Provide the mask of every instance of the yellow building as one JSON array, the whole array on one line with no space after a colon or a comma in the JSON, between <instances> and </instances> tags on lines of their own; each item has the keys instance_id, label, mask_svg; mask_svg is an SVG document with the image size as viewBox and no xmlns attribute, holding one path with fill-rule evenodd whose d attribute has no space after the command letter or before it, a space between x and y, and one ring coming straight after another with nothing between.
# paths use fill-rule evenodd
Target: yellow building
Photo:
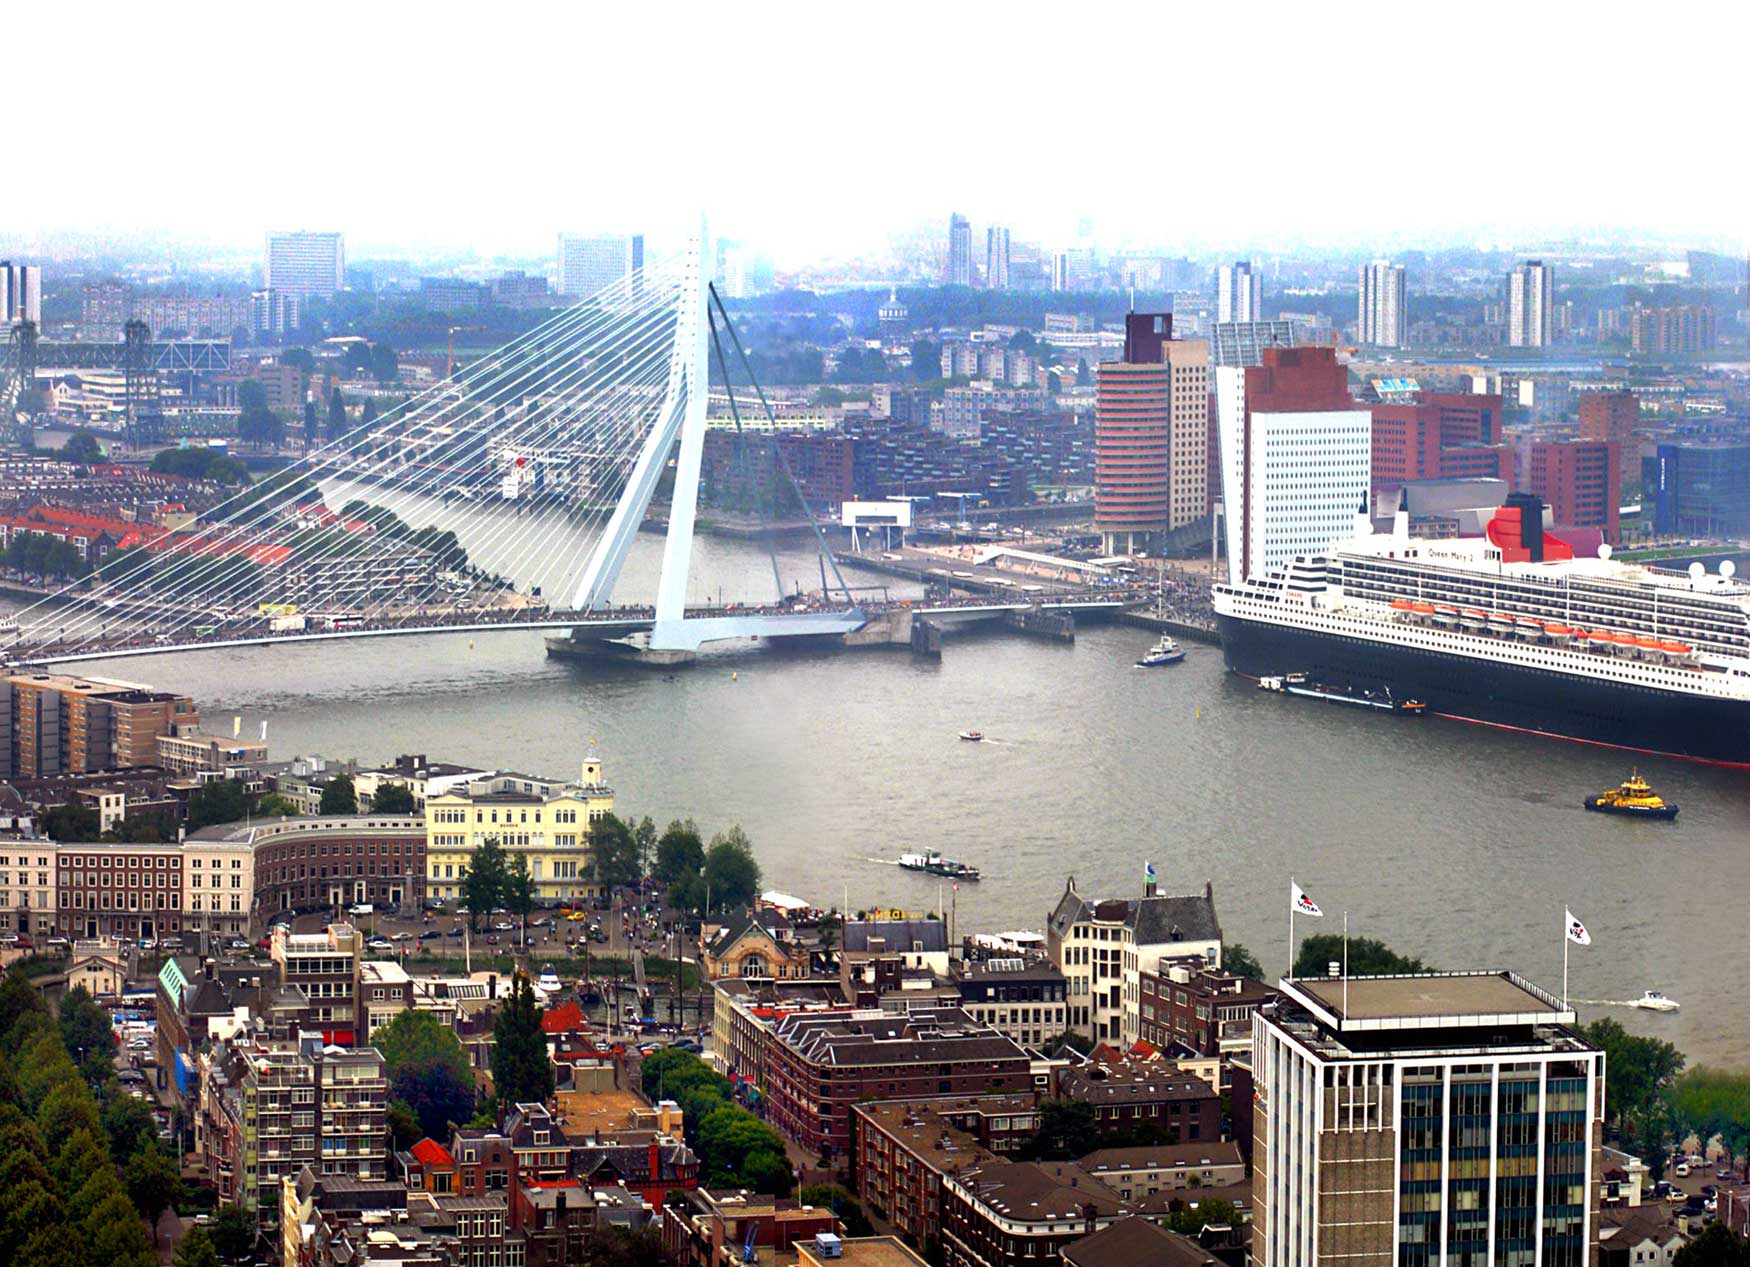
<instances>
[{"instance_id":1,"label":"yellow building","mask_svg":"<svg viewBox=\"0 0 1750 1267\"><path fill-rule=\"evenodd\" d=\"M428 897L458 900L473 850L489 839L496 839L508 855L525 857L535 885L537 901L544 904L599 895L600 887L590 877L589 833L593 824L614 809L613 790L604 783L601 761L593 756L583 762L578 782L543 779L515 773L496 773L426 798L424 810L427 835Z\"/></svg>"}]
</instances>

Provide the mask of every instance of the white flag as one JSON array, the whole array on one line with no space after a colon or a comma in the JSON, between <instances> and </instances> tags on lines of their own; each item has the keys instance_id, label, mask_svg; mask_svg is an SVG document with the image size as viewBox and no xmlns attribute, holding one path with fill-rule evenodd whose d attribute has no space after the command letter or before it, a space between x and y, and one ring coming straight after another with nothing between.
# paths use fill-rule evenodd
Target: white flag
<instances>
[{"instance_id":1,"label":"white flag","mask_svg":"<svg viewBox=\"0 0 1750 1267\"><path fill-rule=\"evenodd\" d=\"M1566 936L1568 940L1583 946L1591 945L1592 940L1589 932L1580 920L1574 916L1571 910L1565 910L1565 924Z\"/></svg>"},{"instance_id":2,"label":"white flag","mask_svg":"<svg viewBox=\"0 0 1750 1267\"><path fill-rule=\"evenodd\" d=\"M1314 917L1322 917L1323 913L1321 908L1309 898L1297 883L1291 881L1291 908L1294 913Z\"/></svg>"}]
</instances>

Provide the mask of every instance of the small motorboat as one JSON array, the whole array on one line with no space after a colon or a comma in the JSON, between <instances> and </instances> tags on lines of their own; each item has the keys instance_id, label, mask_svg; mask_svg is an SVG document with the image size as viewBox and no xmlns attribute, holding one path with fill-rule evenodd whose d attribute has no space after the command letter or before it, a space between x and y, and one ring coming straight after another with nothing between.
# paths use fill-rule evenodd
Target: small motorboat
<instances>
[{"instance_id":1,"label":"small motorboat","mask_svg":"<svg viewBox=\"0 0 1750 1267\"><path fill-rule=\"evenodd\" d=\"M562 983L552 966L547 965L535 984L539 989L550 994L559 992L563 987Z\"/></svg>"},{"instance_id":2,"label":"small motorboat","mask_svg":"<svg viewBox=\"0 0 1750 1267\"><path fill-rule=\"evenodd\" d=\"M1147 652L1144 657L1136 662L1136 667L1145 668L1152 668L1181 662L1184 658L1184 652L1170 636L1162 635L1156 645Z\"/></svg>"},{"instance_id":3,"label":"small motorboat","mask_svg":"<svg viewBox=\"0 0 1750 1267\"><path fill-rule=\"evenodd\" d=\"M971 742L981 742L985 737L982 731L974 730L960 731L958 736L960 740Z\"/></svg>"},{"instance_id":4,"label":"small motorboat","mask_svg":"<svg viewBox=\"0 0 1750 1267\"><path fill-rule=\"evenodd\" d=\"M1632 1006L1645 1010L1668 1012L1679 1010L1681 1004L1658 991L1649 989L1638 999L1633 1002Z\"/></svg>"}]
</instances>

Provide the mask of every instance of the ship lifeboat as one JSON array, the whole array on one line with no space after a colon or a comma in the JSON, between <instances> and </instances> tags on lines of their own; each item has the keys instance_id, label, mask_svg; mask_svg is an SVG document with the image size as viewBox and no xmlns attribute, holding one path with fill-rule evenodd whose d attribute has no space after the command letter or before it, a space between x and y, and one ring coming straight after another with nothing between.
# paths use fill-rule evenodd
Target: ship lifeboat
<instances>
[{"instance_id":1,"label":"ship lifeboat","mask_svg":"<svg viewBox=\"0 0 1750 1267\"><path fill-rule=\"evenodd\" d=\"M1608 650L1615 639L1615 635L1608 630L1593 630L1585 635L1585 640L1590 647L1597 650Z\"/></svg>"},{"instance_id":2,"label":"ship lifeboat","mask_svg":"<svg viewBox=\"0 0 1750 1267\"><path fill-rule=\"evenodd\" d=\"M1544 634L1544 622L1528 617L1522 617L1515 618L1515 632L1522 638L1529 640L1535 640Z\"/></svg>"},{"instance_id":3,"label":"ship lifeboat","mask_svg":"<svg viewBox=\"0 0 1750 1267\"><path fill-rule=\"evenodd\" d=\"M1436 609L1434 605L1423 602L1413 602L1410 608L1413 615L1418 621L1424 621L1436 615Z\"/></svg>"},{"instance_id":4,"label":"ship lifeboat","mask_svg":"<svg viewBox=\"0 0 1750 1267\"><path fill-rule=\"evenodd\" d=\"M1664 645L1662 641L1657 639L1637 636L1633 640L1637 653L1647 659L1657 659L1664 651Z\"/></svg>"},{"instance_id":5,"label":"ship lifeboat","mask_svg":"<svg viewBox=\"0 0 1750 1267\"><path fill-rule=\"evenodd\" d=\"M1433 619L1436 624L1446 627L1450 627L1457 623L1459 616L1458 610L1454 607L1443 605L1435 605L1433 611Z\"/></svg>"},{"instance_id":6,"label":"ship lifeboat","mask_svg":"<svg viewBox=\"0 0 1750 1267\"><path fill-rule=\"evenodd\" d=\"M1549 623L1544 626L1543 632L1557 645L1569 645L1576 631L1570 627L1554 623Z\"/></svg>"},{"instance_id":7,"label":"ship lifeboat","mask_svg":"<svg viewBox=\"0 0 1750 1267\"><path fill-rule=\"evenodd\" d=\"M1698 654L1690 645L1674 641L1665 641L1660 643L1660 650L1671 659L1683 663L1694 663L1698 658Z\"/></svg>"},{"instance_id":8,"label":"ship lifeboat","mask_svg":"<svg viewBox=\"0 0 1750 1267\"><path fill-rule=\"evenodd\" d=\"M1512 616L1502 613L1493 613L1488 616L1488 626L1491 632L1502 633L1512 632L1515 622Z\"/></svg>"},{"instance_id":9,"label":"ship lifeboat","mask_svg":"<svg viewBox=\"0 0 1750 1267\"><path fill-rule=\"evenodd\" d=\"M1414 605L1411 600L1404 598L1392 599L1390 604L1394 617L1400 619L1411 619L1414 615Z\"/></svg>"},{"instance_id":10,"label":"ship lifeboat","mask_svg":"<svg viewBox=\"0 0 1750 1267\"><path fill-rule=\"evenodd\" d=\"M1474 609L1463 609L1460 614L1459 621L1462 627L1468 630L1477 631L1483 630L1487 626L1488 615L1485 611Z\"/></svg>"}]
</instances>

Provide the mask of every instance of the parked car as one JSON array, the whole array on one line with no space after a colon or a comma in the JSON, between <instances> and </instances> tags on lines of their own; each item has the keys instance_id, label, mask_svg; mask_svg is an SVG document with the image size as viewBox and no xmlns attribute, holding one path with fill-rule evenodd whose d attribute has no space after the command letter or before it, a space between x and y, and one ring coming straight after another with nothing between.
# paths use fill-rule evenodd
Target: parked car
<instances>
[{"instance_id":1,"label":"parked car","mask_svg":"<svg viewBox=\"0 0 1750 1267\"><path fill-rule=\"evenodd\" d=\"M413 939L414 934L408 931L402 931L393 934L391 940L398 942L405 942Z\"/></svg>"},{"instance_id":2,"label":"parked car","mask_svg":"<svg viewBox=\"0 0 1750 1267\"><path fill-rule=\"evenodd\" d=\"M508 921L498 921L492 926L496 931L503 932L508 932L513 930L514 924Z\"/></svg>"}]
</instances>

